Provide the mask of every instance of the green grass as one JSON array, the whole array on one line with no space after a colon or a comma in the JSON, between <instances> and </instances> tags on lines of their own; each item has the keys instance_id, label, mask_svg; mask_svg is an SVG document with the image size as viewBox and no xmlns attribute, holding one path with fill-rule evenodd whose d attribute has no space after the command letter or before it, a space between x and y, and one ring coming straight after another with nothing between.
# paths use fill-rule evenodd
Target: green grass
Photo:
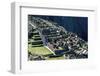
<instances>
[{"instance_id":1,"label":"green grass","mask_svg":"<svg viewBox=\"0 0 100 76\"><path fill-rule=\"evenodd\" d=\"M30 44L28 48L29 52L33 53L31 54L43 55L52 54L46 47L42 46L36 47L32 47Z\"/></svg>"},{"instance_id":2,"label":"green grass","mask_svg":"<svg viewBox=\"0 0 100 76\"><path fill-rule=\"evenodd\" d=\"M32 45L33 49L35 47L45 46L42 44L38 44L36 45Z\"/></svg>"},{"instance_id":3,"label":"green grass","mask_svg":"<svg viewBox=\"0 0 100 76\"><path fill-rule=\"evenodd\" d=\"M47 58L47 60L61 60L65 58L62 56L61 57L57 57L51 58Z\"/></svg>"},{"instance_id":4,"label":"green grass","mask_svg":"<svg viewBox=\"0 0 100 76\"><path fill-rule=\"evenodd\" d=\"M61 47L59 47L59 50L65 50Z\"/></svg>"}]
</instances>

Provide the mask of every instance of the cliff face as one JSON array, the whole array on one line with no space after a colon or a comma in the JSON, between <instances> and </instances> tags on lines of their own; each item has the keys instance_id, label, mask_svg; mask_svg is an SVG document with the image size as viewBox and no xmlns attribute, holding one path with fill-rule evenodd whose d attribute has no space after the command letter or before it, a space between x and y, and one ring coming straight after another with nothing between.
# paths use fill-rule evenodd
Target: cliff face
<instances>
[{"instance_id":1,"label":"cliff face","mask_svg":"<svg viewBox=\"0 0 100 76\"><path fill-rule=\"evenodd\" d=\"M62 26L68 31L75 33L81 38L86 41L88 41L88 18L86 17L73 17L69 16L71 17L67 16L69 17L65 16L67 17L63 16L38 16L34 15L34 17L39 17L46 20L55 22L59 24L61 26Z\"/></svg>"}]
</instances>

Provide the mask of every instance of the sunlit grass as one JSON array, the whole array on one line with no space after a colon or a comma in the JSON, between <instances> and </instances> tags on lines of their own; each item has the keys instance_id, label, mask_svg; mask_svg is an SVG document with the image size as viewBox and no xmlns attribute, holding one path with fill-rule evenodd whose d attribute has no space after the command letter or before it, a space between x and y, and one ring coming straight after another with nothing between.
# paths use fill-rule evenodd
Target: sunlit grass
<instances>
[{"instance_id":1,"label":"sunlit grass","mask_svg":"<svg viewBox=\"0 0 100 76\"><path fill-rule=\"evenodd\" d=\"M52 54L47 48L43 46L38 46L40 47L36 46L38 47L32 47L30 44L28 48L29 52L31 52L33 54L41 55L45 55Z\"/></svg>"}]
</instances>

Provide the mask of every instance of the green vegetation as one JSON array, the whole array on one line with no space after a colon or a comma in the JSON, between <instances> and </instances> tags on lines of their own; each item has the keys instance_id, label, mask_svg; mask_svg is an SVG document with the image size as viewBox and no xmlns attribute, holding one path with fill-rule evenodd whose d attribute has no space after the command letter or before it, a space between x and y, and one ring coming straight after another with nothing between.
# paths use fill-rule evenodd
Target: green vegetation
<instances>
[{"instance_id":1,"label":"green vegetation","mask_svg":"<svg viewBox=\"0 0 100 76\"><path fill-rule=\"evenodd\" d=\"M61 57L57 57L51 58L47 58L47 60L60 60L65 59L62 55Z\"/></svg>"},{"instance_id":2,"label":"green vegetation","mask_svg":"<svg viewBox=\"0 0 100 76\"><path fill-rule=\"evenodd\" d=\"M36 47L32 47L31 43L28 47L29 52L33 53L31 54L43 55L52 54L46 47L42 46Z\"/></svg>"}]
</instances>

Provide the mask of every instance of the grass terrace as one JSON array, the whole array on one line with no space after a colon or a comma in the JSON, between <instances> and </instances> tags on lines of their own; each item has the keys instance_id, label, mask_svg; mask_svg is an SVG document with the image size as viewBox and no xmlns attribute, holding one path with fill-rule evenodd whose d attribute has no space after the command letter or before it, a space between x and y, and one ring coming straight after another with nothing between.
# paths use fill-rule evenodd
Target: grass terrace
<instances>
[{"instance_id":1,"label":"grass terrace","mask_svg":"<svg viewBox=\"0 0 100 76\"><path fill-rule=\"evenodd\" d=\"M53 53L49 51L46 47L42 46L32 47L31 43L28 47L29 52L31 52L33 54L42 55L46 55L51 54Z\"/></svg>"},{"instance_id":2,"label":"grass terrace","mask_svg":"<svg viewBox=\"0 0 100 76\"><path fill-rule=\"evenodd\" d=\"M49 58L46 60L61 60L65 58L63 57L62 55L61 57Z\"/></svg>"}]
</instances>

